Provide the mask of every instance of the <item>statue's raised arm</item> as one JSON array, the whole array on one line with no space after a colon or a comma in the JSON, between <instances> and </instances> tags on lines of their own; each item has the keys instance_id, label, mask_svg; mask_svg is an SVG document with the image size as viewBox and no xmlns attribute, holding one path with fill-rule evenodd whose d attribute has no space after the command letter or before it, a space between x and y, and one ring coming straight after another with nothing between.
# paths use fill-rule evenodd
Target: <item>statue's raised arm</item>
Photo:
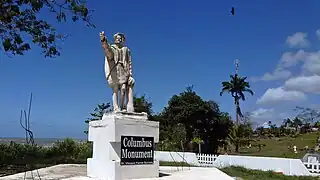
<instances>
[{"instance_id":1,"label":"statue's raised arm","mask_svg":"<svg viewBox=\"0 0 320 180\"><path fill-rule=\"evenodd\" d=\"M101 44L106 56L109 58L107 59L112 59L113 57L113 53L109 43L108 42L106 37L104 31L103 31L99 33L100 37Z\"/></svg>"}]
</instances>

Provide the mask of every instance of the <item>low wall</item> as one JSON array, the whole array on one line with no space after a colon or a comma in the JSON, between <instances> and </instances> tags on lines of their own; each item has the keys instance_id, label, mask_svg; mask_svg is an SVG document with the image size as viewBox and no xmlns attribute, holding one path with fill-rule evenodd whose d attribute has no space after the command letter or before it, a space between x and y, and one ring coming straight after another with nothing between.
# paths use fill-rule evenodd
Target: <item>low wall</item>
<instances>
[{"instance_id":1,"label":"low wall","mask_svg":"<svg viewBox=\"0 0 320 180\"><path fill-rule=\"evenodd\" d=\"M253 169L267 171L269 170L277 172L281 172L286 175L306 176L310 176L311 174L307 168L305 166L300 159L279 158L269 157L264 157L244 156L222 155L221 155L217 157L217 158L214 162L213 166L220 168L220 167L233 166L240 166L244 167L248 169Z\"/></svg>"},{"instance_id":2,"label":"low wall","mask_svg":"<svg viewBox=\"0 0 320 180\"><path fill-rule=\"evenodd\" d=\"M301 161L300 159L279 158L269 157L262 157L246 156L224 155L219 155L213 163L213 167L214 166L219 168L229 166L240 166L244 167L248 169L253 169L267 171L269 170L277 172L281 172L286 175L306 176L310 176L311 174L309 171ZM200 164L197 157L196 153L184 152L173 152L159 151L155 151L155 159L160 161L175 162L186 162L190 164L199 166Z\"/></svg>"},{"instance_id":3,"label":"low wall","mask_svg":"<svg viewBox=\"0 0 320 180\"><path fill-rule=\"evenodd\" d=\"M159 151L155 151L155 159L160 161L173 162L185 162L192 165L200 166L199 162L195 153L187 152L177 152Z\"/></svg>"}]
</instances>

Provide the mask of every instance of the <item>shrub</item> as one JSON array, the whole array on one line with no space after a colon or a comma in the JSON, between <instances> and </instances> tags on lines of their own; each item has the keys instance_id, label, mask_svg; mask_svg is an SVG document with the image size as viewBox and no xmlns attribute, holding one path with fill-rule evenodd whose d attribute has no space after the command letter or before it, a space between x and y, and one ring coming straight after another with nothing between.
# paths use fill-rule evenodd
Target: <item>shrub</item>
<instances>
[{"instance_id":1,"label":"shrub","mask_svg":"<svg viewBox=\"0 0 320 180\"><path fill-rule=\"evenodd\" d=\"M9 144L0 144L0 164L3 165L28 164L34 162L36 162L43 158L45 153L45 149L43 147L37 146L33 146L25 144L18 144L14 142L10 142Z\"/></svg>"},{"instance_id":2,"label":"shrub","mask_svg":"<svg viewBox=\"0 0 320 180\"><path fill-rule=\"evenodd\" d=\"M0 167L3 167L11 165L16 165L39 164L52 165L64 163L85 163L87 158L92 157L92 143L89 142L79 143L71 139L64 139L66 140L56 142L52 147L45 147L34 145L34 146L26 144L18 144L14 142L10 142L9 144L0 144Z\"/></svg>"}]
</instances>

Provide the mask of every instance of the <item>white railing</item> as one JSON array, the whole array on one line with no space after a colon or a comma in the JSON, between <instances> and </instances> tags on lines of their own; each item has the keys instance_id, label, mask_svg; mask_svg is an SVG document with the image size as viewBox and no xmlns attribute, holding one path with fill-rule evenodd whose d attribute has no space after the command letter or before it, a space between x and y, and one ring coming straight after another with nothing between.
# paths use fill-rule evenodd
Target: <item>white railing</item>
<instances>
[{"instance_id":1,"label":"white railing","mask_svg":"<svg viewBox=\"0 0 320 180\"><path fill-rule=\"evenodd\" d=\"M199 162L200 166L205 167L210 167L214 166L213 163L216 159L218 156L219 155L209 154L197 154L197 158Z\"/></svg>"},{"instance_id":2,"label":"white railing","mask_svg":"<svg viewBox=\"0 0 320 180\"><path fill-rule=\"evenodd\" d=\"M196 155L199 162L199 165L203 167L213 167L214 165L214 161L217 159L218 155L210 154L198 154ZM314 163L308 162L303 162L303 163L309 171L311 173L313 173L320 174L320 163L318 162L312 162Z\"/></svg>"},{"instance_id":3,"label":"white railing","mask_svg":"<svg viewBox=\"0 0 320 180\"><path fill-rule=\"evenodd\" d=\"M303 163L309 171L311 173L318 173L316 174L320 173L320 163L318 162L305 162Z\"/></svg>"}]
</instances>

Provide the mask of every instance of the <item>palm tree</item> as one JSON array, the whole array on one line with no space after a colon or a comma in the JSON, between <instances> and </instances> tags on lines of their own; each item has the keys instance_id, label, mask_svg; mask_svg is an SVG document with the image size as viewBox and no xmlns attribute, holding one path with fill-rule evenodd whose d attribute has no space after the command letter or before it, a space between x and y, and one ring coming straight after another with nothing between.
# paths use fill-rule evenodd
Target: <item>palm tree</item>
<instances>
[{"instance_id":1,"label":"palm tree","mask_svg":"<svg viewBox=\"0 0 320 180\"><path fill-rule=\"evenodd\" d=\"M250 89L250 85L249 82L246 81L247 77L241 77L237 75L237 73L234 75L230 75L230 81L226 81L222 82L222 91L220 92L220 96L222 96L224 92L229 92L234 99L234 102L236 106L236 123L234 127L234 131L233 136L234 134L233 140L235 140L236 152L238 152L240 140L239 137L237 139L235 138L236 134L239 134L238 130L239 122L239 116L242 117L243 117L243 113L242 115L241 111L239 102L241 98L244 102L245 98L244 92L247 92L253 95L253 91Z\"/></svg>"},{"instance_id":2,"label":"palm tree","mask_svg":"<svg viewBox=\"0 0 320 180\"><path fill-rule=\"evenodd\" d=\"M236 74L234 75L230 75L230 81L226 81L222 82L222 91L220 92L220 96L222 96L224 92L227 92L231 94L234 99L234 102L236 106L236 125L239 125L239 117L237 116L243 117L243 115L242 115L239 103L240 99L244 101L245 99L244 91L245 92L247 92L253 95L253 91L250 89L250 85L249 82L246 81L247 77L241 77Z\"/></svg>"}]
</instances>

